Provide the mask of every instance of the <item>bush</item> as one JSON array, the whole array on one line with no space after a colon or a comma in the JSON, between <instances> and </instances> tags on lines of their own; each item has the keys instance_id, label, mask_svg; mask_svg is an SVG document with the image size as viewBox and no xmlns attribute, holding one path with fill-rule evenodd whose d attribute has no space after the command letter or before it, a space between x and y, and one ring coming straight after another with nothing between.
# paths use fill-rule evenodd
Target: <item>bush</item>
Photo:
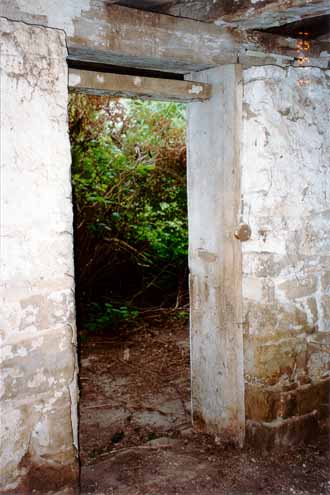
<instances>
[{"instance_id":1,"label":"bush","mask_svg":"<svg viewBox=\"0 0 330 495\"><path fill-rule=\"evenodd\" d=\"M134 320L139 314L138 310L129 308L126 306L115 307L109 303L101 304L95 303L91 303L89 310L88 320L86 324L86 328L93 331L108 328L117 324L123 321Z\"/></svg>"},{"instance_id":2,"label":"bush","mask_svg":"<svg viewBox=\"0 0 330 495\"><path fill-rule=\"evenodd\" d=\"M185 111L181 104L90 97L81 95L72 95L70 99L69 118L72 153L72 177L75 211L75 239L78 312L85 319L87 305L96 301L104 305L104 318L111 324L118 308L127 308L129 318L131 306L160 305L179 305L186 290L187 268L187 209L186 186L185 131Z\"/></svg>"}]
</instances>

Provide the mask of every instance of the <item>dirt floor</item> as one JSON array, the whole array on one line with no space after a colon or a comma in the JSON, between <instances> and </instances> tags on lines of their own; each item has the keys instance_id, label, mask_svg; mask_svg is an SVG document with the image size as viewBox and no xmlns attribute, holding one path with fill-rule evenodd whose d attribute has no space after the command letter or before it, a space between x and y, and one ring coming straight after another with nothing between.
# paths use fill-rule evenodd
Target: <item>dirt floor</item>
<instances>
[{"instance_id":1,"label":"dirt floor","mask_svg":"<svg viewBox=\"0 0 330 495\"><path fill-rule=\"evenodd\" d=\"M81 494L114 495L259 495L323 495L330 494L330 452L329 437L323 436L312 445L272 452L259 452L246 448L242 450L217 445L209 436L196 433L192 430L190 413L189 352L188 328L186 322L175 318L165 318L120 331L116 336L105 335L89 337L81 343L80 384L81 390L80 413L81 481Z\"/></svg>"}]
</instances>

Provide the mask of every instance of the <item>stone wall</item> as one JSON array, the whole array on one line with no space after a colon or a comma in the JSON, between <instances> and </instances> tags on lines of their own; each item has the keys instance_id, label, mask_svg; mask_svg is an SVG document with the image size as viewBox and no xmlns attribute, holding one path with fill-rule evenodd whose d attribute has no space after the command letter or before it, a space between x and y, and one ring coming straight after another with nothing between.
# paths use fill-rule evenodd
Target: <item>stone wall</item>
<instances>
[{"instance_id":1,"label":"stone wall","mask_svg":"<svg viewBox=\"0 0 330 495\"><path fill-rule=\"evenodd\" d=\"M0 19L1 53L0 103L1 111L0 159L1 165L1 353L1 434L0 457L2 493L23 494L53 492L72 494L77 492L77 437L76 334L74 312L74 281L72 239L72 214L70 172L70 148L67 124L67 72L65 36L63 32ZM249 440L280 444L302 439L313 431L318 421L329 414L330 288L330 180L329 167L330 145L330 72L309 68L284 69L277 67L258 67L243 71L244 92L241 151L242 183L241 220L252 227L252 239L242 244L243 279L242 283L246 412ZM200 249L198 257L213 261L208 252Z\"/></svg>"},{"instance_id":2,"label":"stone wall","mask_svg":"<svg viewBox=\"0 0 330 495\"><path fill-rule=\"evenodd\" d=\"M70 172L70 149L67 121L67 73L65 37L63 32L8 21L0 18L1 54L1 264L1 388L1 444L0 449L1 493L48 493L52 490L67 494L76 492L77 475L76 352L76 339L74 311L74 283L72 241L72 214Z\"/></svg>"},{"instance_id":3,"label":"stone wall","mask_svg":"<svg viewBox=\"0 0 330 495\"><path fill-rule=\"evenodd\" d=\"M284 68L268 66L251 68L244 71L243 122L241 145L242 183L242 220L251 226L252 238L242 245L243 255L243 312L246 394L246 414L248 422L248 438L257 440L261 434L263 441L277 444L300 440L310 434L318 419L329 415L330 387L330 174L330 72L314 68Z\"/></svg>"}]
</instances>

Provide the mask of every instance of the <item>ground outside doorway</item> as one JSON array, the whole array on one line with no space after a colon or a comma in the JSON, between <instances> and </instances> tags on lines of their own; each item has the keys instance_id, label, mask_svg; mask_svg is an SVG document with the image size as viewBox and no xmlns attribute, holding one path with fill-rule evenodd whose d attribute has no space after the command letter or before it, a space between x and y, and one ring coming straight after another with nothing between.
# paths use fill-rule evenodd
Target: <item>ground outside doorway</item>
<instances>
[{"instance_id":1,"label":"ground outside doorway","mask_svg":"<svg viewBox=\"0 0 330 495\"><path fill-rule=\"evenodd\" d=\"M208 495L212 494L245 495L265 494L276 495L322 495L330 494L329 453L329 440L325 435L313 444L279 451L263 452L246 448L240 450L219 445L211 437L194 432L191 427L190 406L189 348L188 321L160 311L133 327L122 328L114 335L104 334L81 340L80 387L81 391L80 418L81 494L113 495Z\"/></svg>"}]
</instances>

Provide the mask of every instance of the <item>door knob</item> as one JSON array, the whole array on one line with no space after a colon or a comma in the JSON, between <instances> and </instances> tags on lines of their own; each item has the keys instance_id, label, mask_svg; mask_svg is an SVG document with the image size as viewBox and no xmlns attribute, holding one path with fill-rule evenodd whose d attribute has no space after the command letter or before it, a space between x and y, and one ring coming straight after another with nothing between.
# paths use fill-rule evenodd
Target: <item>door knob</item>
<instances>
[{"instance_id":1,"label":"door knob","mask_svg":"<svg viewBox=\"0 0 330 495\"><path fill-rule=\"evenodd\" d=\"M251 236L252 232L250 226L244 223L241 223L237 228L234 233L234 236L239 240L242 242L249 240Z\"/></svg>"}]
</instances>

